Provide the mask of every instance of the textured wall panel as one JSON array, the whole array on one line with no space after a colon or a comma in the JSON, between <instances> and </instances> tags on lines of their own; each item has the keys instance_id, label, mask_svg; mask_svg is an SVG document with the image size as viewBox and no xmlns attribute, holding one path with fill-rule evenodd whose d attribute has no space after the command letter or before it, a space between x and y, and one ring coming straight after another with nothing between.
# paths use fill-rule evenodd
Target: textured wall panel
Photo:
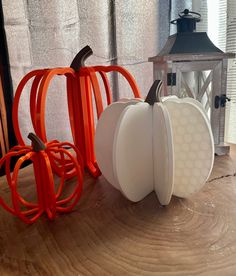
<instances>
[{"instance_id":1,"label":"textured wall panel","mask_svg":"<svg viewBox=\"0 0 236 276\"><path fill-rule=\"evenodd\" d=\"M79 32L79 27L78 23L70 27L64 26L60 28L46 28L46 29L39 27L31 27L31 43L33 63L35 67L50 67L69 66L72 60L75 55L79 50L79 38L78 40Z\"/></svg>"},{"instance_id":2,"label":"textured wall panel","mask_svg":"<svg viewBox=\"0 0 236 276\"><path fill-rule=\"evenodd\" d=\"M207 32L208 28L208 5L207 0L193 0L192 10L195 12L200 13L201 15L201 21L197 23L196 31L199 32Z\"/></svg>"},{"instance_id":3,"label":"textured wall panel","mask_svg":"<svg viewBox=\"0 0 236 276\"><path fill-rule=\"evenodd\" d=\"M153 81L152 63L141 63L148 60L148 57L156 55L158 51L158 1L154 0L150 1L142 0L138 2L134 0L130 1L121 0L116 2L116 24L117 28L116 32L117 36L117 50L118 64L129 64L138 63L135 65L127 65L126 67L134 76L143 95L147 93L149 88ZM131 96L130 92L126 84L126 87L123 81L119 77L119 87L120 97Z\"/></svg>"},{"instance_id":4,"label":"textured wall panel","mask_svg":"<svg viewBox=\"0 0 236 276\"><path fill-rule=\"evenodd\" d=\"M7 37L9 52L11 69L13 78L14 90L22 77L27 73L36 68L67 66L70 64L74 56L80 50L79 41L79 22L77 1L71 1L69 6L67 1L60 0L42 1L34 1L30 0L18 3L18 9L12 8L12 2L4 0L4 4L5 28ZM71 135L69 129L66 94L64 82L56 81L50 87L46 107L48 135L49 138L67 139L71 140ZM28 132L32 130L29 118L29 105L28 92L27 88L22 98L20 110L20 124L25 138Z\"/></svg>"},{"instance_id":5,"label":"textured wall panel","mask_svg":"<svg viewBox=\"0 0 236 276\"><path fill-rule=\"evenodd\" d=\"M25 4L25 0L12 0L10 1L4 0L2 1L2 5L4 16L4 23L7 25L13 24L17 25L22 24L26 24L27 22L27 10Z\"/></svg>"},{"instance_id":6,"label":"textured wall panel","mask_svg":"<svg viewBox=\"0 0 236 276\"><path fill-rule=\"evenodd\" d=\"M109 64L109 59L111 58L110 53L110 47L111 49L109 33L110 19L109 1L107 0L100 1L94 0L86 1L88 0L78 0L77 3L78 7L80 30L80 46L81 48L88 45L93 49L94 55L88 59L88 64L92 64L107 63Z\"/></svg>"},{"instance_id":7,"label":"textured wall panel","mask_svg":"<svg viewBox=\"0 0 236 276\"><path fill-rule=\"evenodd\" d=\"M156 38L158 46L158 52L163 48L169 36L170 30L170 7L169 1L158 1L157 21L158 21L157 25L158 29L156 34Z\"/></svg>"},{"instance_id":8,"label":"textured wall panel","mask_svg":"<svg viewBox=\"0 0 236 276\"><path fill-rule=\"evenodd\" d=\"M86 45L90 45L93 50L94 54L86 63L90 65L97 64L108 65L112 63L117 63L125 66L135 77L143 95L146 94L153 80L152 64L147 62L148 57L156 55L164 44L169 34L169 1L150 0L132 1L121 0L117 1L109 0L98 1L76 0L69 1L63 0L38 1L30 0L3 0L5 27L8 43L12 76L15 90L21 78L30 71L36 68L68 66L77 52ZM56 80L50 87L46 106L48 134L49 138L71 139L69 128L64 80ZM28 97L26 92L21 105L21 122L22 130L25 135L31 130L28 114ZM114 94L120 89L120 96L131 96L128 85L119 76L117 85L114 77L109 76Z\"/></svg>"},{"instance_id":9,"label":"textured wall panel","mask_svg":"<svg viewBox=\"0 0 236 276\"><path fill-rule=\"evenodd\" d=\"M27 26L25 25L6 25L5 28L7 35L8 33L7 38L8 50L10 58L11 66L30 66L32 65L31 44L31 40L29 30Z\"/></svg>"},{"instance_id":10,"label":"textured wall panel","mask_svg":"<svg viewBox=\"0 0 236 276\"><path fill-rule=\"evenodd\" d=\"M74 55L79 49L79 20L77 7L77 3L75 0L70 2L69 6L67 1L61 0L54 0L48 1L44 0L40 1L35 1L29 0L27 5L31 36L32 54L34 62L34 66L41 67L52 67L69 65Z\"/></svg>"},{"instance_id":11,"label":"textured wall panel","mask_svg":"<svg viewBox=\"0 0 236 276\"><path fill-rule=\"evenodd\" d=\"M32 0L27 0L27 3L26 3L31 26L37 26L43 28L49 28L62 25L62 26L67 25L78 23L77 1L75 0L65 1L67 0L42 0L38 1Z\"/></svg>"}]
</instances>

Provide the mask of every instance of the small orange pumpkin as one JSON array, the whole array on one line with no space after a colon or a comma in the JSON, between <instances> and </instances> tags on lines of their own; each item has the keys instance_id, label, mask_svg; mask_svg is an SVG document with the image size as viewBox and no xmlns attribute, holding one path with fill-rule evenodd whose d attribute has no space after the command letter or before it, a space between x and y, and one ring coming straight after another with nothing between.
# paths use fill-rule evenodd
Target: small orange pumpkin
<instances>
[{"instance_id":1,"label":"small orange pumpkin","mask_svg":"<svg viewBox=\"0 0 236 276\"><path fill-rule=\"evenodd\" d=\"M11 191L12 207L5 203L1 197L0 200L0 204L8 211L17 216L26 223L30 224L34 222L45 212L49 219L53 219L57 212L62 213L71 211L78 201L81 195L83 179L83 162L82 157L77 148L69 142L59 142L55 140L44 144L41 139L31 132L28 137L32 142L32 146L14 146L0 161L0 168L5 165L6 178ZM37 196L37 202L30 202L21 196L18 191L18 177L19 171L23 164L26 160L31 160L33 164L33 169L35 177ZM77 181L72 193L64 198L62 198L62 193L65 187L65 181L73 176L77 176ZM57 172L60 177L60 181L58 187L55 187L53 169ZM19 158L15 165L13 172L10 172L10 165L12 157L17 157ZM76 158L69 150L66 149L67 147L72 148L76 154Z\"/></svg>"}]
</instances>

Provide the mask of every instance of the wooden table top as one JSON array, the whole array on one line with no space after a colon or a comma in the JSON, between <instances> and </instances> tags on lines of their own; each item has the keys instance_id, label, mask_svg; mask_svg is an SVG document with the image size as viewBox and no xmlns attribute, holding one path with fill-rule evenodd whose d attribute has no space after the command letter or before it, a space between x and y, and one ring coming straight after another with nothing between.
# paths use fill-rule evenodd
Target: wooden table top
<instances>
[{"instance_id":1,"label":"wooden table top","mask_svg":"<svg viewBox=\"0 0 236 276\"><path fill-rule=\"evenodd\" d=\"M73 213L58 216L54 221L50 221L44 216L32 225L27 225L0 208L0 275L161 275L236 275L236 146L232 146L230 156L216 157L213 171L209 181L203 190L188 200L173 197L169 206L164 208L160 206L154 192L138 203L132 203L127 200L117 191L109 185L102 176L96 181L89 177L85 176L84 191L80 202ZM24 182L24 193L30 193L32 186L32 175L30 166L22 170L21 177ZM3 182L0 187L1 195L5 197L9 196L9 190Z\"/></svg>"}]
</instances>

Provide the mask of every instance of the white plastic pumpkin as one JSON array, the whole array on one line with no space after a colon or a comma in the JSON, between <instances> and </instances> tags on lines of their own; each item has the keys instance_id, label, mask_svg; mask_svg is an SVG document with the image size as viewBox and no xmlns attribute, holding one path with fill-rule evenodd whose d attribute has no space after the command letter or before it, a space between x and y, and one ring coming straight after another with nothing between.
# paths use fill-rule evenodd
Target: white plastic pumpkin
<instances>
[{"instance_id":1,"label":"white plastic pumpkin","mask_svg":"<svg viewBox=\"0 0 236 276\"><path fill-rule=\"evenodd\" d=\"M97 161L103 175L113 186L119 190L130 200L135 202L140 200L154 190L161 204L165 205L169 204L172 194L179 197L185 198L200 190L206 182L212 169L214 158L214 144L210 124L206 114L202 106L198 101L191 98L178 99L177 97L173 96L160 99L156 92L160 93L161 81L155 81L150 90L145 101L142 102L135 100L116 102L108 106L102 114L97 125L95 137L95 149Z\"/></svg>"}]
</instances>

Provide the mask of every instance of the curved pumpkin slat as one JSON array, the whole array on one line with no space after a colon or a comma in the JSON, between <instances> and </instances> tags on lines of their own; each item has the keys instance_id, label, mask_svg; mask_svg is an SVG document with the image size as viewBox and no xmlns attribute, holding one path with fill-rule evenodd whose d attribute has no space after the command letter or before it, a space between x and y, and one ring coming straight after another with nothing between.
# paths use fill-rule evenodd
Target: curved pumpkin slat
<instances>
[{"instance_id":1,"label":"curved pumpkin slat","mask_svg":"<svg viewBox=\"0 0 236 276\"><path fill-rule=\"evenodd\" d=\"M64 152L61 152L58 148L57 151L60 154L61 158L61 172L62 170L61 176L60 183L56 192L55 197L56 195L56 199L57 201L59 197L60 197L63 191L63 189L65 185L66 177L65 156ZM76 173L76 172L77 171L73 172ZM55 202L57 203L59 201Z\"/></svg>"},{"instance_id":2,"label":"curved pumpkin slat","mask_svg":"<svg viewBox=\"0 0 236 276\"><path fill-rule=\"evenodd\" d=\"M41 186L43 190L45 203L45 206L44 206L49 219L53 219L55 217L56 213L56 202L54 186L54 182L52 170L50 165L50 161L46 153L46 152L43 151L39 153L42 155L42 159L41 157L40 160L42 168L46 173L42 175L42 181L46 181L45 182L41 182Z\"/></svg>"},{"instance_id":3,"label":"curved pumpkin slat","mask_svg":"<svg viewBox=\"0 0 236 276\"><path fill-rule=\"evenodd\" d=\"M73 81L73 80L69 75L67 78L67 96L68 108L69 118L71 129L73 139L75 142L75 128L77 124L76 122L77 120L77 116L73 116L76 110L75 105L74 107L75 102L73 98L74 90L77 91L77 81Z\"/></svg>"},{"instance_id":4,"label":"curved pumpkin slat","mask_svg":"<svg viewBox=\"0 0 236 276\"><path fill-rule=\"evenodd\" d=\"M49 70L46 74L45 73L41 81L40 86L38 92L37 104L36 113L36 120L37 130L39 131L39 135L41 139L45 142L47 141L46 135L45 118L46 101L46 97L48 90L49 85L51 80L57 75L75 75L73 69L71 68L57 68Z\"/></svg>"},{"instance_id":5,"label":"curved pumpkin slat","mask_svg":"<svg viewBox=\"0 0 236 276\"><path fill-rule=\"evenodd\" d=\"M84 120L84 113L83 109L82 100L83 100L81 91L80 80L78 72L75 72L76 76L76 77L73 81L71 88L67 90L68 104L68 109L69 113L70 123L72 130L73 139L74 143L79 149L82 153L83 156L85 156L85 150L86 152L84 138L85 137L84 128L85 121Z\"/></svg>"},{"instance_id":6,"label":"curved pumpkin slat","mask_svg":"<svg viewBox=\"0 0 236 276\"><path fill-rule=\"evenodd\" d=\"M77 160L81 160L82 162L82 157L79 153L77 158L77 155L76 158L69 152L60 146L68 145L67 146L72 144L69 143L61 143L61 145L56 149L50 149L47 151L52 150L56 150L62 156L61 161L63 173L62 171L61 176L60 183L55 196L56 200L56 205L57 205L56 209L61 212L69 212L75 205L78 201L81 195L82 189L82 174L83 166L84 165L80 166ZM77 183L71 195L61 200L57 199L61 196L64 186L65 188L65 182L68 177L65 177L68 173L63 163L66 159L70 159L73 164L74 164L75 172L72 173L78 178ZM65 207L60 206L64 205L72 201L73 199L73 202ZM72 145L74 147L75 151L79 151L78 150Z\"/></svg>"},{"instance_id":7,"label":"curved pumpkin slat","mask_svg":"<svg viewBox=\"0 0 236 276\"><path fill-rule=\"evenodd\" d=\"M87 144L85 143L90 141L90 135L88 127L89 126L89 120L87 102L87 94L86 92L84 96L82 93L84 93L86 91L87 87L86 88L87 82L87 80L85 76L79 76L80 95L81 99L82 111L83 124L87 127L84 127L84 137L85 146L84 148L86 157L89 157L90 155L90 144Z\"/></svg>"},{"instance_id":8,"label":"curved pumpkin slat","mask_svg":"<svg viewBox=\"0 0 236 276\"><path fill-rule=\"evenodd\" d=\"M23 147L23 150L15 151L16 148L18 148L18 147L14 147L5 157L1 159L0 164L0 169L5 162L5 172L7 181L10 189L12 189L12 180L10 168L11 158L14 157L24 155L28 153L29 151L29 149L25 147ZM23 204L27 207L33 207L37 206L33 203L30 203L26 201L23 199L18 195L19 198L22 204ZM11 212L15 214L15 211L10 207L2 200L2 204L4 208ZM25 148L27 149L24 149Z\"/></svg>"},{"instance_id":9,"label":"curved pumpkin slat","mask_svg":"<svg viewBox=\"0 0 236 276\"><path fill-rule=\"evenodd\" d=\"M14 207L15 213L18 217L26 223L28 224L32 223L37 220L37 219L43 212L44 211L39 208L33 208L31 212L23 211L20 208L19 202L20 204L21 202L21 198L18 193L17 191L18 181L18 174L20 169L25 161L26 161L33 157L34 153L30 153L30 155L26 155L20 158L15 165L15 167L12 176L12 202ZM33 212L37 212L32 218L28 218L27 215L30 214L35 213Z\"/></svg>"},{"instance_id":10,"label":"curved pumpkin slat","mask_svg":"<svg viewBox=\"0 0 236 276\"><path fill-rule=\"evenodd\" d=\"M66 171L65 177L68 179L76 175L76 170L75 170L73 162L71 162L71 158L69 158L63 157L63 162L61 158L56 155L59 152L58 149L63 147L67 147L73 150L79 163L83 167L84 167L84 163L83 158L78 149L72 144L68 142L62 142L60 143L49 145L46 151L49 156L51 163L52 161L51 165L56 166L57 166L58 172L58 175L62 176L62 172L58 171L61 169L61 167L65 167ZM61 165L56 164L55 161L60 164Z\"/></svg>"},{"instance_id":11,"label":"curved pumpkin slat","mask_svg":"<svg viewBox=\"0 0 236 276\"><path fill-rule=\"evenodd\" d=\"M58 176L62 176L62 172L63 174L61 167L62 169L62 162L61 157L58 156L55 152L56 151L51 150L47 150L47 154L48 154L53 172L55 172ZM68 173L67 172L67 177L70 178L74 176L74 173L69 172L73 169L73 163L72 165L71 160L67 159L66 161L65 159L65 168Z\"/></svg>"},{"instance_id":12,"label":"curved pumpkin slat","mask_svg":"<svg viewBox=\"0 0 236 276\"><path fill-rule=\"evenodd\" d=\"M63 170L60 176L61 176L60 182L57 190L55 193L56 201L61 195L64 187L65 181L65 175L66 171L65 166L65 158L63 153L60 153L61 161L61 168L62 166L61 170Z\"/></svg>"},{"instance_id":13,"label":"curved pumpkin slat","mask_svg":"<svg viewBox=\"0 0 236 276\"><path fill-rule=\"evenodd\" d=\"M22 197L21 196L17 191L16 194L16 195L19 201L23 206L24 204L24 207L29 208L37 208L38 206L38 204L36 203L30 202L25 199ZM35 153L31 152L27 152L25 155L20 157L17 162L19 161L20 162L23 160L24 163L26 161L32 159ZM13 179L14 175L12 172L11 187L13 190L14 188L14 184L13 186L14 181Z\"/></svg>"},{"instance_id":14,"label":"curved pumpkin slat","mask_svg":"<svg viewBox=\"0 0 236 276\"><path fill-rule=\"evenodd\" d=\"M89 73L90 83L88 79L87 80L87 88L88 86L87 93L88 97L87 101L88 107L88 117L90 122L89 122L90 129L89 127L90 135L90 143L89 141L90 147L90 159L89 157L90 162L88 165L88 167L92 168L92 174L95 178L101 175L101 173L97 165L96 158L94 150L94 145L95 127L93 109L92 96L91 91L93 91L94 98L96 106L97 116L98 120L103 110L103 104L99 85L97 77L93 68L86 68ZM91 82L91 87L90 85ZM92 90L91 88L92 85Z\"/></svg>"},{"instance_id":15,"label":"curved pumpkin slat","mask_svg":"<svg viewBox=\"0 0 236 276\"><path fill-rule=\"evenodd\" d=\"M103 81L104 86L106 94L107 104L108 105L112 103L112 95L111 90L109 84L108 78L106 74L102 71L98 71L98 72L100 75Z\"/></svg>"},{"instance_id":16,"label":"curved pumpkin slat","mask_svg":"<svg viewBox=\"0 0 236 276\"><path fill-rule=\"evenodd\" d=\"M88 75L85 79L86 90L86 101L87 107L86 112L88 124L88 137L86 137L85 144L88 140L89 153L89 155L88 157L92 164L94 164L95 160L95 155L93 149L93 138L95 134L95 124L94 119L93 100L92 93L91 80L90 75L88 78ZM101 102L99 105L99 108L101 108ZM96 172L93 172L94 175ZM86 144L84 145L87 146ZM96 167L95 170L96 171Z\"/></svg>"},{"instance_id":17,"label":"curved pumpkin slat","mask_svg":"<svg viewBox=\"0 0 236 276\"><path fill-rule=\"evenodd\" d=\"M36 134L37 134L37 130L36 117L37 100L37 96L39 85L43 77L44 73L39 75L38 75L35 77L33 82L32 85L30 93L30 111L32 123ZM47 72L46 70L45 72Z\"/></svg>"},{"instance_id":18,"label":"curved pumpkin slat","mask_svg":"<svg viewBox=\"0 0 236 276\"><path fill-rule=\"evenodd\" d=\"M11 148L9 152L19 152L21 150L26 150L30 151L32 149L31 146L26 146L28 145L23 146L19 145L14 146L13 148Z\"/></svg>"},{"instance_id":19,"label":"curved pumpkin slat","mask_svg":"<svg viewBox=\"0 0 236 276\"><path fill-rule=\"evenodd\" d=\"M100 117L101 113L102 113L104 108L103 109L103 104L102 100L101 93L98 80L94 69L92 68L86 67L84 68L88 71L90 80L93 90L94 99L95 101L97 114L98 118Z\"/></svg>"},{"instance_id":20,"label":"curved pumpkin slat","mask_svg":"<svg viewBox=\"0 0 236 276\"><path fill-rule=\"evenodd\" d=\"M78 75L79 83L80 102L81 104L82 114L84 129L84 154L86 161L86 165L90 172L94 177L98 177L101 173L97 166L94 151L94 136L95 132L94 117L93 109L92 90L93 93L97 111L97 117L99 117L103 111L103 104L99 85L97 77L93 68L91 67L82 67L77 75ZM79 139L79 135L80 134L76 133L77 139ZM110 98L106 99L109 103Z\"/></svg>"},{"instance_id":21,"label":"curved pumpkin slat","mask_svg":"<svg viewBox=\"0 0 236 276\"><path fill-rule=\"evenodd\" d=\"M43 213L43 211L37 208L33 209L31 209L29 213L29 211L20 211L20 207L19 209L16 208L19 208L15 206L18 206L17 197L17 193L15 189L13 189L12 192L12 196L14 204L14 208L18 210L15 212L15 215L19 217L23 222L27 224L31 224L35 222ZM29 218L29 217L27 216L35 214L34 216Z\"/></svg>"},{"instance_id":22,"label":"curved pumpkin slat","mask_svg":"<svg viewBox=\"0 0 236 276\"><path fill-rule=\"evenodd\" d=\"M25 145L25 143L21 134L18 117L19 107L20 98L22 94L24 88L27 82L32 78L38 76L42 76L47 70L48 69L43 69L41 70L35 70L25 75L19 84L16 90L16 92L14 98L12 113L13 126L15 134L16 137L19 144L20 145Z\"/></svg>"},{"instance_id":23,"label":"curved pumpkin slat","mask_svg":"<svg viewBox=\"0 0 236 276\"><path fill-rule=\"evenodd\" d=\"M33 154L29 152L33 149L32 148L28 146L23 147L22 146L23 150L14 151L20 146L14 146L8 154L7 158L6 159L6 174L8 182L12 189L12 179L10 169L10 162L12 157L15 156L21 156L25 155L27 159L28 160L32 158L33 156ZM38 206L38 204L30 202L21 197L18 193L17 196L19 200L25 207L30 208L34 208Z\"/></svg>"},{"instance_id":24,"label":"curved pumpkin slat","mask_svg":"<svg viewBox=\"0 0 236 276\"><path fill-rule=\"evenodd\" d=\"M116 65L113 65L109 66L94 66L93 68L97 73L97 71L100 72L100 71L108 73L111 72L118 72L123 75L123 77L127 80L129 84L132 89L133 93L136 99L137 98L141 98L141 94L139 90L136 82L134 78L129 72L128 70L127 70L123 67Z\"/></svg>"},{"instance_id":25,"label":"curved pumpkin slat","mask_svg":"<svg viewBox=\"0 0 236 276\"><path fill-rule=\"evenodd\" d=\"M76 154L81 156L81 155L77 148L72 144L68 142L60 142L56 140L54 140L47 143L46 144L47 149L50 149L50 154L56 162L60 162L61 158L56 155L56 152L54 152L59 148L57 147L62 147L69 148L67 149L73 148L73 149L76 153ZM65 159L66 165L68 165L69 167L70 161L69 159ZM55 151L51 151L51 149L54 149ZM81 160L80 160L80 161L84 162Z\"/></svg>"},{"instance_id":26,"label":"curved pumpkin slat","mask_svg":"<svg viewBox=\"0 0 236 276\"><path fill-rule=\"evenodd\" d=\"M73 150L76 154L76 155L79 165L80 163L83 168L84 166L84 161L82 155L78 149L75 145L69 142L59 142L58 145L58 147L68 147L72 149L73 149Z\"/></svg>"},{"instance_id":27,"label":"curved pumpkin slat","mask_svg":"<svg viewBox=\"0 0 236 276\"><path fill-rule=\"evenodd\" d=\"M39 210L38 206L37 208L34 208L26 211L22 211L22 214L26 216L29 216L35 214L37 212L39 213L40 213L40 212L38 212L39 211ZM41 213L41 214L43 213L41 212Z\"/></svg>"},{"instance_id":28,"label":"curved pumpkin slat","mask_svg":"<svg viewBox=\"0 0 236 276\"><path fill-rule=\"evenodd\" d=\"M96 167L94 151L93 136L94 138L94 119L92 101L92 95L91 91L90 76L86 75L79 74L79 81L81 106L82 106L83 129L84 134L83 138L84 144L84 155L86 166L92 175L93 177L97 177L101 174L100 173L99 169ZM76 146L79 146L76 144L75 142Z\"/></svg>"},{"instance_id":29,"label":"curved pumpkin slat","mask_svg":"<svg viewBox=\"0 0 236 276\"><path fill-rule=\"evenodd\" d=\"M67 212L71 211L78 201L81 195L82 191L83 176L82 175L82 169L77 160L71 153L62 148L58 150L63 153L69 157L71 159L75 166L77 179L77 184L74 189L74 190L71 194L71 195L64 199L60 200L57 201L57 210L63 212ZM60 206L68 203L72 201L72 200L74 201L65 207Z\"/></svg>"}]
</instances>

